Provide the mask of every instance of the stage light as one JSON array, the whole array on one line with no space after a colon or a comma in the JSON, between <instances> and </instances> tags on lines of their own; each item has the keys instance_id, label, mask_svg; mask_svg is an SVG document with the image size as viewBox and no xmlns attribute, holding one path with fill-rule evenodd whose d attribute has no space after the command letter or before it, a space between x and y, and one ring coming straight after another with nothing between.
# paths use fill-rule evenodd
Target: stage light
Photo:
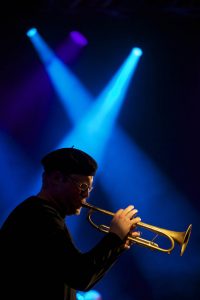
<instances>
[{"instance_id":1,"label":"stage light","mask_svg":"<svg viewBox=\"0 0 200 300\"><path fill-rule=\"evenodd\" d=\"M137 47L134 47L136 48L132 48L134 49L132 50L135 56L136 56L140 57L143 53L141 49Z\"/></svg>"},{"instance_id":2,"label":"stage light","mask_svg":"<svg viewBox=\"0 0 200 300\"><path fill-rule=\"evenodd\" d=\"M37 29L36 28L32 28L28 30L26 34L27 34L27 36L31 38L32 37L37 33Z\"/></svg>"},{"instance_id":3,"label":"stage light","mask_svg":"<svg viewBox=\"0 0 200 300\"><path fill-rule=\"evenodd\" d=\"M77 44L81 46L85 46L89 43L88 42L85 36L79 32L77 31L73 31L71 32L70 33L70 38Z\"/></svg>"},{"instance_id":4,"label":"stage light","mask_svg":"<svg viewBox=\"0 0 200 300\"><path fill-rule=\"evenodd\" d=\"M95 290L91 290L87 292L77 292L76 296L77 298L77 300L102 300L101 294L97 291Z\"/></svg>"}]
</instances>

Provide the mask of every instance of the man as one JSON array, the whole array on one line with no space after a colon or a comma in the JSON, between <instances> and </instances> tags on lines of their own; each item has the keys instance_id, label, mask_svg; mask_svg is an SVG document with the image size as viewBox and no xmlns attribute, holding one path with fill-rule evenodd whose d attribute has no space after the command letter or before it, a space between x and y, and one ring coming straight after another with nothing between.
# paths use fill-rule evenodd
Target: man
<instances>
[{"instance_id":1,"label":"man","mask_svg":"<svg viewBox=\"0 0 200 300\"><path fill-rule=\"evenodd\" d=\"M97 169L97 163L91 156L80 150L73 148L62 148L49 153L41 161L44 169L42 187L38 195L32 196L17 206L4 223L1 229L1 279L1 300L12 300L16 299L23 300L76 300L76 290L87 291L96 284L113 264L124 250L130 247L127 237L131 230L133 238L139 236L139 232L133 231L140 220L136 215L137 210L131 205L116 212L110 224L110 231L93 249L86 253L81 253L75 246L65 223L64 218L69 215L80 214L82 204L86 201L92 189L93 178Z\"/></svg>"}]
</instances>

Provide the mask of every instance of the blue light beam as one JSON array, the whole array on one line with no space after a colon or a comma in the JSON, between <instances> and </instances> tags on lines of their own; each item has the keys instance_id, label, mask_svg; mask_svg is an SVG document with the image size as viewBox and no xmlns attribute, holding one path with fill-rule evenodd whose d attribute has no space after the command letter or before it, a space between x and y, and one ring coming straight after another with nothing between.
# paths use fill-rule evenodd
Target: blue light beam
<instances>
[{"instance_id":1,"label":"blue light beam","mask_svg":"<svg viewBox=\"0 0 200 300\"><path fill-rule=\"evenodd\" d=\"M4 221L7 216L15 206L29 195L30 189L32 190L33 187L35 170L30 160L25 153L21 147L17 144L15 140L3 132L0 132L0 166L1 164L0 181L1 208L0 217L0 225Z\"/></svg>"},{"instance_id":2,"label":"blue light beam","mask_svg":"<svg viewBox=\"0 0 200 300\"><path fill-rule=\"evenodd\" d=\"M32 43L34 47L37 52L40 59L44 65L49 77L56 92L63 105L64 108L70 119L72 124L76 124L82 116L82 112L87 110L89 105L92 100L91 94L85 89L81 83L66 66L62 62L55 54L52 50L47 44L36 29L31 29L27 35Z\"/></svg>"},{"instance_id":3,"label":"blue light beam","mask_svg":"<svg viewBox=\"0 0 200 300\"><path fill-rule=\"evenodd\" d=\"M80 122L70 134L61 143L60 147L66 147L66 145L75 145L75 147L80 148L88 152L95 157L98 162L100 162L103 154L105 145L107 142L113 129L115 123L126 95L133 75L136 69L141 53L138 56L138 48L133 48L131 52L128 57L110 82L96 100L94 104Z\"/></svg>"}]
</instances>

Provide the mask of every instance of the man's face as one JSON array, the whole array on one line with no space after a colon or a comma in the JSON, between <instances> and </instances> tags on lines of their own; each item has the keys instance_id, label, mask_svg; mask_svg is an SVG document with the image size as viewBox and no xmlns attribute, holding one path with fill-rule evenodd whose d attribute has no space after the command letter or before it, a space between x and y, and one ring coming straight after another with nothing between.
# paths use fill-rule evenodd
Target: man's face
<instances>
[{"instance_id":1,"label":"man's face","mask_svg":"<svg viewBox=\"0 0 200 300\"><path fill-rule=\"evenodd\" d=\"M82 203L86 202L87 197L88 198L90 193L92 189L93 180L93 176L74 175L70 175L68 176L63 176L59 184L59 200L63 210L66 215L79 214L80 214Z\"/></svg>"}]
</instances>

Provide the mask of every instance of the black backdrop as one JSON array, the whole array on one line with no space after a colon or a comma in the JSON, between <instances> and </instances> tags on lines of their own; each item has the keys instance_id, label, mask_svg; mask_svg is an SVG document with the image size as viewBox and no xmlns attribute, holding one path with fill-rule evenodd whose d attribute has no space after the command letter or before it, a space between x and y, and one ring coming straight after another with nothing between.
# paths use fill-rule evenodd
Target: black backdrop
<instances>
[{"instance_id":1,"label":"black backdrop","mask_svg":"<svg viewBox=\"0 0 200 300\"><path fill-rule=\"evenodd\" d=\"M34 109L34 118L31 111L21 120L13 124L9 114L9 108L18 101L17 88L26 85L26 79L38 68L43 74L44 78L48 79L31 44L25 35L26 30L31 26L36 26L45 39L52 48L56 48L70 30L79 30L85 34L89 41L89 45L81 55L80 61L72 63L71 68L90 90L94 96L98 94L134 45L141 47L144 53L135 77L118 120L120 125L163 171L189 200L192 207L199 214L199 203L200 193L199 188L200 150L199 141L200 117L199 91L200 71L200 44L199 40L200 26L200 17L197 10L192 10L182 7L171 9L161 9L155 5L151 8L127 10L117 10L117 5L113 9L108 9L82 5L81 9L69 8L62 9L62 1L57 2L56 9L49 8L45 10L45 1L37 3L37 1L24 7L19 1L15 8L9 2L1 13L1 54L0 61L1 65L0 106L0 130L10 135L21 145L25 152L33 161L37 161L41 154L47 148L54 147L70 127L70 123L66 117L49 82L51 109L46 113L42 101ZM127 299L167 299L174 299L190 299L184 293L176 295L169 287L167 292L151 293L156 286L151 287L144 279L137 266L139 262L133 262L129 252L116 267L115 271L118 276L114 284L119 283L126 292ZM191 277L182 281L191 292L191 299L198 299L198 271L195 270ZM99 289L110 288L112 272L104 282L99 285ZM37 118L42 121L36 126L32 127L33 121ZM109 300L109 294L104 289L103 294L105 300ZM126 278L133 276L136 289L132 288L132 281ZM2 211L5 210L5 199L2 206ZM157 285L165 286L162 280ZM198 234L198 223L196 223L196 234ZM55 135L48 135L53 130ZM128 274L123 276L128 267ZM134 290L134 296L129 294ZM117 298L117 292L112 294ZM130 268L134 270L132 275ZM57 121L63 119L62 123Z\"/></svg>"}]
</instances>

